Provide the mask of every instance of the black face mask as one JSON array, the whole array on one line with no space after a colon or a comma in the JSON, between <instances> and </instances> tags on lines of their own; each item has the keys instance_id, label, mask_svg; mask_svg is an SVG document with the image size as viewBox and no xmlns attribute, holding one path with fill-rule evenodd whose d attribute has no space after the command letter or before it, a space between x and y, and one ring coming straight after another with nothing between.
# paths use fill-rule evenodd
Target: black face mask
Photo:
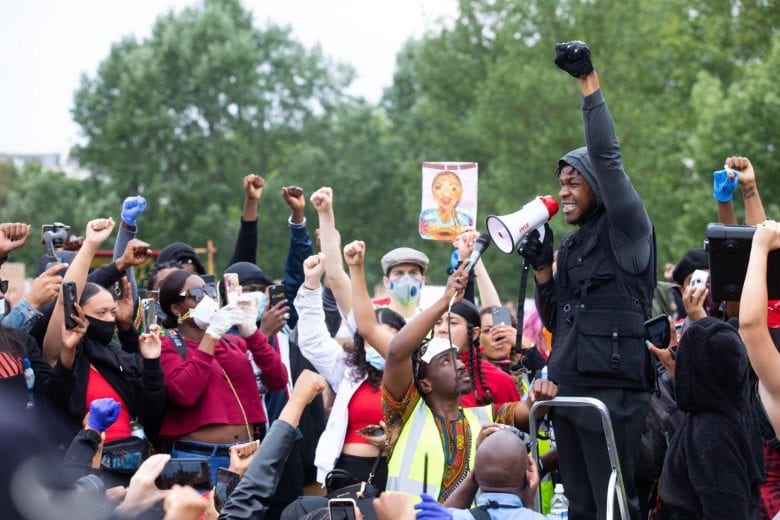
<instances>
[{"instance_id":1,"label":"black face mask","mask_svg":"<svg viewBox=\"0 0 780 520\"><path fill-rule=\"evenodd\" d=\"M115 330L115 322L104 321L93 317L87 316L89 324L86 332L86 336L103 345L110 343L114 336Z\"/></svg>"}]
</instances>

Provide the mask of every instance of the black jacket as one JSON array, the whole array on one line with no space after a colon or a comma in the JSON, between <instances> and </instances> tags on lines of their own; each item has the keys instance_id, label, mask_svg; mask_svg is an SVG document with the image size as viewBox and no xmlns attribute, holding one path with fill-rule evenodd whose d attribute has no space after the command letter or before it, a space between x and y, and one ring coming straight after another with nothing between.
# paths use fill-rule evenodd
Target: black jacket
<instances>
[{"instance_id":1,"label":"black jacket","mask_svg":"<svg viewBox=\"0 0 780 520\"><path fill-rule=\"evenodd\" d=\"M714 318L705 318L692 323L679 345L675 376L675 390L678 407L687 414L668 448L661 478L660 492L664 505L671 508L675 518L750 519L757 518L758 486L764 479L763 454L763 442L750 405L750 385L748 379L748 362L744 346L736 330L728 324Z\"/></svg>"},{"instance_id":2,"label":"black jacket","mask_svg":"<svg viewBox=\"0 0 780 520\"><path fill-rule=\"evenodd\" d=\"M138 416L144 427L147 436L151 439L156 439L165 413L165 388L162 368L159 359L144 359L138 354L125 351L114 341L104 346L85 336L78 347L74 368L76 383L67 401L64 420L68 444L81 428L83 418L86 413L86 395L90 366L94 366L123 399L132 417ZM128 334L135 339L135 345L129 340L123 338L128 350L137 349L137 333L132 328Z\"/></svg>"},{"instance_id":3,"label":"black jacket","mask_svg":"<svg viewBox=\"0 0 780 520\"><path fill-rule=\"evenodd\" d=\"M596 199L596 209L576 230L563 238L558 251L558 270L554 279L536 287L536 299L541 319L553 336L553 349L548 364L549 379L559 384L629 388L650 390L655 377L645 343L643 322L650 316L655 279L655 248L652 224L640 198L623 169L618 144L611 117L601 92L598 91L583 99L584 128L587 146L574 150L562 158L559 164L571 165L584 176Z\"/></svg>"}]
</instances>

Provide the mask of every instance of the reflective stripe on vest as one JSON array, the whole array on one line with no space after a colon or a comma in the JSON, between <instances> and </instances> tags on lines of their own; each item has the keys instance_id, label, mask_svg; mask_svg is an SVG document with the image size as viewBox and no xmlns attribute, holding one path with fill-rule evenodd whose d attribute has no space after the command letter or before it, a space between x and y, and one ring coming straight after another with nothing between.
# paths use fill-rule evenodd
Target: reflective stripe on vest
<instances>
[{"instance_id":1,"label":"reflective stripe on vest","mask_svg":"<svg viewBox=\"0 0 780 520\"><path fill-rule=\"evenodd\" d=\"M388 462L388 476L386 488L389 491L400 491L419 496L423 491L425 476L425 454L428 453L427 476L427 494L435 498L439 497L445 472L445 456L444 449L436 422L430 409L421 397L408 421L404 425ZM472 441L469 456L469 468L473 467L476 448L476 440L483 424L493 422L493 413L492 404L482 407L464 408L463 412L470 428Z\"/></svg>"}]
</instances>

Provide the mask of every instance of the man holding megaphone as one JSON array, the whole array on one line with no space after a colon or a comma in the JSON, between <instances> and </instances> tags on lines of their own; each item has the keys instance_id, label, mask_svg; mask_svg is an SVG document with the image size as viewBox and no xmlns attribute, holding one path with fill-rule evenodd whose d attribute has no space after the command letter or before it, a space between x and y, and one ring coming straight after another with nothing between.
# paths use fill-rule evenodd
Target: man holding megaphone
<instances>
[{"instance_id":1,"label":"man holding megaphone","mask_svg":"<svg viewBox=\"0 0 780 520\"><path fill-rule=\"evenodd\" d=\"M579 40L556 45L556 65L578 79L581 91L586 146L569 152L559 161L556 173L560 186L560 202L565 221L578 227L564 237L558 249L557 270L553 275L552 232L546 223L543 239L536 231L525 234L518 249L534 269L537 305L544 324L552 333L552 351L548 365L548 378L559 385L559 395L596 397L609 407L632 518L639 518L639 503L634 486L633 474L654 379L654 372L644 340L643 322L650 317L655 277L655 248L653 227L642 201L624 171L611 116L603 97L587 44ZM553 407L553 422L560 458L560 466L569 503L569 518L573 520L605 517L607 485L611 470L600 418L594 409Z\"/></svg>"}]
</instances>

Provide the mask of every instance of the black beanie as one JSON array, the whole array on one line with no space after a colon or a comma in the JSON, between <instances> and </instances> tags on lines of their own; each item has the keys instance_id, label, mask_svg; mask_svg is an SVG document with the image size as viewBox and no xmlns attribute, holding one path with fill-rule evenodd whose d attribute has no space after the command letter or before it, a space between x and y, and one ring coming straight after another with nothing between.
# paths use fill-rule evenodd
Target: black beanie
<instances>
[{"instance_id":1,"label":"black beanie","mask_svg":"<svg viewBox=\"0 0 780 520\"><path fill-rule=\"evenodd\" d=\"M155 266L168 262L175 262L179 264L185 264L189 263L194 265L198 274L201 275L206 274L206 271L193 247L188 244L180 242L177 242L166 245L160 252L155 262Z\"/></svg>"},{"instance_id":2,"label":"black beanie","mask_svg":"<svg viewBox=\"0 0 780 520\"><path fill-rule=\"evenodd\" d=\"M257 284L263 285L267 287L274 284L274 280L269 277L263 272L261 268L254 264L249 262L238 262L229 266L224 272L224 274L231 273L238 274L239 284L242 286Z\"/></svg>"},{"instance_id":3,"label":"black beanie","mask_svg":"<svg viewBox=\"0 0 780 520\"><path fill-rule=\"evenodd\" d=\"M481 321L478 308L474 304L467 300L461 300L461 301L453 305L451 309L451 312L464 318L471 327L478 327L481 325Z\"/></svg>"},{"instance_id":4,"label":"black beanie","mask_svg":"<svg viewBox=\"0 0 780 520\"><path fill-rule=\"evenodd\" d=\"M679 285L683 285L685 278L696 270L699 269L709 269L709 258L707 252L703 249L693 249L686 252L674 268L672 276L674 281Z\"/></svg>"}]
</instances>

